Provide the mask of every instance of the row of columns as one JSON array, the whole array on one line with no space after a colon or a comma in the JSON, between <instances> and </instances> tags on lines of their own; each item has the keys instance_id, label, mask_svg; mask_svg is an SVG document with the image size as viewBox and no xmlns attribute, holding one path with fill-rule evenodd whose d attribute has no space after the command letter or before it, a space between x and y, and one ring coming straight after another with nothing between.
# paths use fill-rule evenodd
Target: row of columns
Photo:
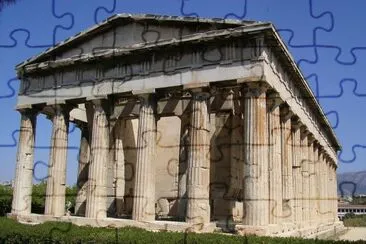
<instances>
[{"instance_id":1,"label":"row of columns","mask_svg":"<svg viewBox=\"0 0 366 244\"><path fill-rule=\"evenodd\" d=\"M296 116L290 110L274 93L269 93L266 86L261 83L245 84L242 90L243 138L243 148L244 162L242 180L243 190L243 224L257 226L286 223L305 223L336 220L337 198L335 164ZM179 214L184 215L189 223L208 223L210 219L209 190L210 180L210 122L208 102L209 94L200 88L191 90L190 126L187 137L188 160L185 173L180 181L179 203ZM92 125L82 127L80 152L78 187L87 191L79 191L76 202L76 214L91 218L107 218L107 174L110 157L110 139L108 105L102 100L95 100ZM156 101L153 94L139 94L140 103L136 170L132 219L142 221L151 221L155 219L155 177L154 162L156 155ZM54 105L54 109L49 174L47 181L46 204L45 214L55 216L64 216L67 145L68 138L69 108L65 105ZM33 110L28 109L21 111L21 126L17 156L17 164L12 213L26 215L31 213L31 197L36 115ZM120 161L117 172L124 174L122 143L117 136L115 142L116 160ZM115 184L124 185L123 181ZM124 195L123 191L118 193Z\"/></svg>"}]
</instances>

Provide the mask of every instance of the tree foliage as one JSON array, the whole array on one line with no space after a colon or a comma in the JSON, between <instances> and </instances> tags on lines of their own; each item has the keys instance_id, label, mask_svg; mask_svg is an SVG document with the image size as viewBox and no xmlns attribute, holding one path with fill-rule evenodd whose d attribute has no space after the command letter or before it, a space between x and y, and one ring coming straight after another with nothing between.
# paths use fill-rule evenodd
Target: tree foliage
<instances>
[{"instance_id":1,"label":"tree foliage","mask_svg":"<svg viewBox=\"0 0 366 244\"><path fill-rule=\"evenodd\" d=\"M33 185L32 190L32 204L31 208L32 213L43 214L45 207L46 189L47 185L45 181L38 184ZM6 214L11 212L11 208L13 191L12 186L0 185L0 216L5 216ZM77 189L76 185L71 187L66 187L66 203L71 202L72 208L69 209L72 213L74 210Z\"/></svg>"},{"instance_id":2,"label":"tree foliage","mask_svg":"<svg viewBox=\"0 0 366 244\"><path fill-rule=\"evenodd\" d=\"M4 216L5 215L11 211L12 198L12 194L13 190L12 190L11 186L4 185L0 185L0 216Z\"/></svg>"}]
</instances>

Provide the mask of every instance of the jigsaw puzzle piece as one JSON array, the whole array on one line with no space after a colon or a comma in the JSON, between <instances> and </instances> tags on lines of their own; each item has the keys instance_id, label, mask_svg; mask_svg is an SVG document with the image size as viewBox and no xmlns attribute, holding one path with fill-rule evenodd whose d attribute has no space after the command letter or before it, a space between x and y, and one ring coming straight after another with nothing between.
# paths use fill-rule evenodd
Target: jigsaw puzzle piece
<instances>
[{"instance_id":1,"label":"jigsaw puzzle piece","mask_svg":"<svg viewBox=\"0 0 366 244\"><path fill-rule=\"evenodd\" d=\"M334 48L321 48L317 47L316 58L313 63L304 61L300 63L300 67L305 77L312 78L311 84L313 84L312 88L316 88L318 97L338 97L342 96L345 85L353 87L353 91L351 91L355 96L359 96L361 97L366 95L366 82L363 82L365 78L362 72L360 72L366 65L366 55L359 55L357 63L353 65L344 65L336 61L334 57L338 50Z\"/></svg>"},{"instance_id":2,"label":"jigsaw puzzle piece","mask_svg":"<svg viewBox=\"0 0 366 244\"><path fill-rule=\"evenodd\" d=\"M337 112L340 121L335 130L338 137L344 146L339 155L339 160L343 163L339 165L341 171L347 169L348 172L352 167L356 170L362 167L363 162L366 156L366 148L365 144L366 131L358 129L363 127L366 122L363 118L358 116L358 112L363 110L366 104L365 98L360 96L355 96L353 90L352 83L347 83L347 87L340 83L342 90L341 94L334 94L320 95L319 100L326 111L333 111ZM350 148L351 144L353 148Z\"/></svg>"},{"instance_id":3,"label":"jigsaw puzzle piece","mask_svg":"<svg viewBox=\"0 0 366 244\"><path fill-rule=\"evenodd\" d=\"M231 0L230 3L223 5L217 2L220 5L215 8L207 8L207 6L215 3L208 1L200 1L182 0L181 11L181 15L192 17L210 17L214 16L226 19L253 20L272 22L291 50L296 60L305 59L310 60L315 58L315 39L316 33L320 31L327 32L332 30L333 22L332 14L328 12L314 13L312 0L305 0L296 2L288 0L281 1L281 4L268 0L253 1L249 0ZM306 21L307 25L303 25L304 21ZM294 49L301 49L295 51Z\"/></svg>"},{"instance_id":4,"label":"jigsaw puzzle piece","mask_svg":"<svg viewBox=\"0 0 366 244\"><path fill-rule=\"evenodd\" d=\"M365 53L366 47L366 38L362 31L354 31L363 29L363 24L366 20L366 17L363 10L366 8L366 2L361 0L357 0L350 2L338 2L335 5L333 2L319 1L313 1L314 8L318 11L327 11L332 13L335 22L332 31L328 33L322 32L317 32L316 39L318 45L331 48L336 50L334 57L339 64L346 65L352 65L358 63L358 56Z\"/></svg>"},{"instance_id":5,"label":"jigsaw puzzle piece","mask_svg":"<svg viewBox=\"0 0 366 244\"><path fill-rule=\"evenodd\" d=\"M248 0L248 12L246 18L272 22L280 32L288 32L292 34L288 44L293 47L304 46L311 46L314 42L314 34L319 30L327 31L330 30L333 24L330 13L324 12L319 14L315 14L313 8L313 1L311 0L294 1L288 0L284 0L279 3L269 0L262 0L258 1ZM295 29L297 33L293 33Z\"/></svg>"},{"instance_id":6,"label":"jigsaw puzzle piece","mask_svg":"<svg viewBox=\"0 0 366 244\"><path fill-rule=\"evenodd\" d=\"M47 1L41 1L33 2L21 1L6 9L6 11L2 12L2 18L12 20L2 24L0 27L2 34L0 37L0 47L7 48L17 46L19 35L23 36L25 46L32 48L44 48L53 46L57 40L57 33L61 29L70 29L73 25L73 16L69 13L62 13L58 11L58 7L57 0ZM18 16L19 13L22 13L22 18L14 18L14 16ZM63 22L65 24L59 24Z\"/></svg>"}]
</instances>

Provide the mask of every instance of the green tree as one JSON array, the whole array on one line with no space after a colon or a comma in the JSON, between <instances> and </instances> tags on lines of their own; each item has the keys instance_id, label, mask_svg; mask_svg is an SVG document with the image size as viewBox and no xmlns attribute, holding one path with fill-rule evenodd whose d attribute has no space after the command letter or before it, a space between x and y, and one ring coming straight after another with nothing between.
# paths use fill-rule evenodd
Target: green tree
<instances>
[{"instance_id":1,"label":"green tree","mask_svg":"<svg viewBox=\"0 0 366 244\"><path fill-rule=\"evenodd\" d=\"M11 212L12 197L13 191L11 187L11 186L4 185L0 185L0 216L4 216L8 213Z\"/></svg>"},{"instance_id":2,"label":"green tree","mask_svg":"<svg viewBox=\"0 0 366 244\"><path fill-rule=\"evenodd\" d=\"M38 184L34 184L32 188L32 204L31 208L32 213L43 214L45 207L46 189L47 185L46 181L43 181ZM12 186L0 185L0 216L5 216L6 214L11 212L11 208L13 191ZM66 186L66 203L71 201L71 208L69 209L72 214L74 209L77 191L77 186L75 185L71 187Z\"/></svg>"},{"instance_id":3,"label":"green tree","mask_svg":"<svg viewBox=\"0 0 366 244\"><path fill-rule=\"evenodd\" d=\"M45 205L46 187L47 185L45 181L43 181L38 184L33 185L32 192L32 213L44 214Z\"/></svg>"}]
</instances>

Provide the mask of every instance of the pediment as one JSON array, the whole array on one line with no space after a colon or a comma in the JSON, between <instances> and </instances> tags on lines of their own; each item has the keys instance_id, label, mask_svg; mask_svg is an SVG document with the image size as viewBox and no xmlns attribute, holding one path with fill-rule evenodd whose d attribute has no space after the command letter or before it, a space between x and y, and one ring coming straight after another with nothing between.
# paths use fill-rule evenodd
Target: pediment
<instances>
[{"instance_id":1,"label":"pediment","mask_svg":"<svg viewBox=\"0 0 366 244\"><path fill-rule=\"evenodd\" d=\"M61 42L54 47L48 49L38 55L33 57L18 65L17 69L29 64L48 61L52 61L75 57L108 49L123 48L133 47L136 44L156 42L164 40L174 39L178 40L187 35L214 30L238 27L260 22L234 20L179 17L174 16L144 15L119 14L109 18L103 22L73 36Z\"/></svg>"}]
</instances>

